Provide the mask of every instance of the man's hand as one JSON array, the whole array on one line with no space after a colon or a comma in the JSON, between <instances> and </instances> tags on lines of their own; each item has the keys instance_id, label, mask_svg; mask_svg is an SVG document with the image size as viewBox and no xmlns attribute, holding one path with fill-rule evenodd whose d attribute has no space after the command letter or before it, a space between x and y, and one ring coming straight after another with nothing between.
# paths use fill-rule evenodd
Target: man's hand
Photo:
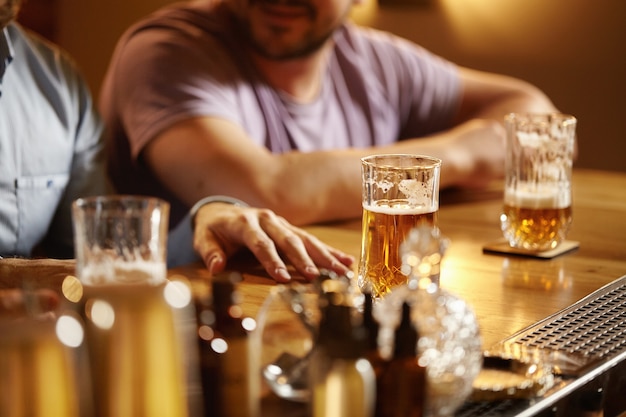
<instances>
[{"instance_id":1,"label":"man's hand","mask_svg":"<svg viewBox=\"0 0 626 417\"><path fill-rule=\"evenodd\" d=\"M453 177L451 182L449 177L445 180L457 186L469 188L481 188L487 186L492 180L504 178L506 140L505 135L505 130L501 123L494 120L482 119L473 119L458 126L451 130L451 139L443 160L449 170L445 172Z\"/></svg>"},{"instance_id":2,"label":"man's hand","mask_svg":"<svg viewBox=\"0 0 626 417\"><path fill-rule=\"evenodd\" d=\"M200 208L195 216L194 247L211 273L218 273L225 268L227 258L246 246L260 262L269 275L278 282L289 282L291 278L285 263L281 258L281 253L305 279L313 279L319 275L319 268L331 270L339 274L344 274L350 271L349 267L354 261L353 257L327 245L309 233L291 224L270 210L235 206L227 203L210 203Z\"/></svg>"}]
</instances>

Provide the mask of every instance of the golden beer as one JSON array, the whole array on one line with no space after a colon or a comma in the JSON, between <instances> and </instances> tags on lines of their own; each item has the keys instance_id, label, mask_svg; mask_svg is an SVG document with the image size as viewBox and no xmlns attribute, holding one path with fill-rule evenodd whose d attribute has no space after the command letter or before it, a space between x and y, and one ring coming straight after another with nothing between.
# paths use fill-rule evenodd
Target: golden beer
<instances>
[{"instance_id":1,"label":"golden beer","mask_svg":"<svg viewBox=\"0 0 626 417\"><path fill-rule=\"evenodd\" d=\"M106 417L140 415L145 416L167 416L178 417L187 416L188 412L185 389L185 374L181 353L182 343L176 331L172 307L168 304L164 295L167 282L159 273L156 277L153 270L160 268L144 268L140 266L134 269L116 269L116 282L97 285L83 284L84 295L81 307L85 322L94 386L94 399L98 417ZM87 270L81 278L83 283L102 282L102 277L90 275Z\"/></svg>"},{"instance_id":2,"label":"golden beer","mask_svg":"<svg viewBox=\"0 0 626 417\"><path fill-rule=\"evenodd\" d=\"M533 192L522 189L506 193L503 211L501 218L501 225L504 236L512 247L532 251L541 251L556 248L565 238L572 222L572 211L569 190L560 191L554 187L551 191L550 188Z\"/></svg>"},{"instance_id":3,"label":"golden beer","mask_svg":"<svg viewBox=\"0 0 626 417\"><path fill-rule=\"evenodd\" d=\"M63 344L57 335L57 320L51 317L36 318L30 317L22 317L16 320L0 319L0 416L30 416L37 417L52 416L77 417L81 416L79 380L74 367L74 354L71 348Z\"/></svg>"},{"instance_id":4,"label":"golden beer","mask_svg":"<svg viewBox=\"0 0 626 417\"><path fill-rule=\"evenodd\" d=\"M511 247L533 252L545 251L556 248L565 238L572 221L571 175L575 145L576 118L570 115L557 113L511 113L505 116L506 136L505 182L504 205L500 218L503 235Z\"/></svg>"},{"instance_id":5,"label":"golden beer","mask_svg":"<svg viewBox=\"0 0 626 417\"><path fill-rule=\"evenodd\" d=\"M392 287L405 283L408 277L401 272L402 262L400 248L411 230L418 226L423 225L435 226L437 214L423 207L412 207L406 202L379 202L374 205L364 206L363 210L362 231L362 247L358 283L361 289L370 289L373 296L379 298L391 291Z\"/></svg>"}]
</instances>

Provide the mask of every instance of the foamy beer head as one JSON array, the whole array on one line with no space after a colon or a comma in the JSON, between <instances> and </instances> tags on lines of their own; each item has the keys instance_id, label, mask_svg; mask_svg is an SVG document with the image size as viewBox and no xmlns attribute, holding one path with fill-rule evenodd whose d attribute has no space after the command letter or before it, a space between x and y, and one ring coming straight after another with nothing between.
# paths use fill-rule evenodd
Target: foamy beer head
<instances>
[{"instance_id":1,"label":"foamy beer head","mask_svg":"<svg viewBox=\"0 0 626 417\"><path fill-rule=\"evenodd\" d=\"M157 283L165 279L166 271L166 257L169 204L161 199L137 196L114 195L82 198L74 201L72 207L77 277L86 284L93 285L119 283ZM136 272L131 274L120 273L123 269ZM148 272L139 274L139 270Z\"/></svg>"},{"instance_id":2,"label":"foamy beer head","mask_svg":"<svg viewBox=\"0 0 626 417\"><path fill-rule=\"evenodd\" d=\"M512 247L532 251L541 251L555 248L565 239L572 220L571 174L574 149L576 118L562 114L509 114L505 119L507 131L506 175L503 211L501 217L501 227L505 238Z\"/></svg>"},{"instance_id":3,"label":"foamy beer head","mask_svg":"<svg viewBox=\"0 0 626 417\"><path fill-rule=\"evenodd\" d=\"M371 291L374 297L382 297L395 286L405 283L408 277L402 273L402 263L400 247L411 230L421 224L436 225L436 218L439 205L439 173L441 161L433 157L414 155L376 155L362 159L363 209L361 257L359 267L358 283L361 288Z\"/></svg>"}]
</instances>

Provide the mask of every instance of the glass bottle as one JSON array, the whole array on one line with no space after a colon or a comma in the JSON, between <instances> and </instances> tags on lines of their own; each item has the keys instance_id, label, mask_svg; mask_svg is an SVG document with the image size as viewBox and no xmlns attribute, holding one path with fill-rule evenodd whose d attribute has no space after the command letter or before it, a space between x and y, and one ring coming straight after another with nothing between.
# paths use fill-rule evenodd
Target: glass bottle
<instances>
[{"instance_id":1,"label":"glass bottle","mask_svg":"<svg viewBox=\"0 0 626 417\"><path fill-rule=\"evenodd\" d=\"M411 309L409 304L404 302L402 306L402 316L400 324L395 331L393 355L383 372L379 382L376 417L422 417L426 393L426 368L418 363L417 346L420 334L411 319Z\"/></svg>"},{"instance_id":2,"label":"glass bottle","mask_svg":"<svg viewBox=\"0 0 626 417\"><path fill-rule=\"evenodd\" d=\"M241 277L235 273L234 275L213 277L211 288L212 297L199 298L196 302L196 309L198 325L198 342L201 380L204 400L203 405L205 417L255 417L259 414L258 395L259 395L257 378L251 377L250 356L251 354L249 332L254 329L254 320L244 317L241 309L237 302L237 293L235 289L235 281Z\"/></svg>"},{"instance_id":3,"label":"glass bottle","mask_svg":"<svg viewBox=\"0 0 626 417\"><path fill-rule=\"evenodd\" d=\"M351 307L344 305L336 305L332 303L323 308L317 342L312 355L310 368L312 399L311 404L313 417L373 417L376 391L375 375L371 365L365 357L365 342L366 332L362 326L354 326L351 321Z\"/></svg>"},{"instance_id":4,"label":"glass bottle","mask_svg":"<svg viewBox=\"0 0 626 417\"><path fill-rule=\"evenodd\" d=\"M367 332L366 347L366 356L373 368L377 381L380 376L385 366L385 360L381 355L378 343L378 338L380 326L373 314L373 295L369 292L364 292L364 299L362 319L362 323Z\"/></svg>"}]
</instances>

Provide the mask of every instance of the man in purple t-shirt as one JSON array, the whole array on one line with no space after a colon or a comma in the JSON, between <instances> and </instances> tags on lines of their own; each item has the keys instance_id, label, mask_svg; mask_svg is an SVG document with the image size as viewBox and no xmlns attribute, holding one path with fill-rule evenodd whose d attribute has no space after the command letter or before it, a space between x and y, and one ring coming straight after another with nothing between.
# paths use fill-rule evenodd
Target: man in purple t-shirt
<instances>
[{"instance_id":1,"label":"man in purple t-shirt","mask_svg":"<svg viewBox=\"0 0 626 417\"><path fill-rule=\"evenodd\" d=\"M358 217L361 212L360 157L375 153L419 153L442 158L441 188L452 186L480 186L503 174L504 142L501 118L509 111L556 111L555 107L543 93L527 83L508 77L460 68L407 41L384 32L358 27L346 21L353 0L203 0L176 4L156 12L128 30L119 43L104 82L100 106L111 133L111 172L119 191L150 193L172 202L174 224L192 203L207 195L226 194L239 198L252 205L269 208L293 223L302 224Z\"/></svg>"}]
</instances>

